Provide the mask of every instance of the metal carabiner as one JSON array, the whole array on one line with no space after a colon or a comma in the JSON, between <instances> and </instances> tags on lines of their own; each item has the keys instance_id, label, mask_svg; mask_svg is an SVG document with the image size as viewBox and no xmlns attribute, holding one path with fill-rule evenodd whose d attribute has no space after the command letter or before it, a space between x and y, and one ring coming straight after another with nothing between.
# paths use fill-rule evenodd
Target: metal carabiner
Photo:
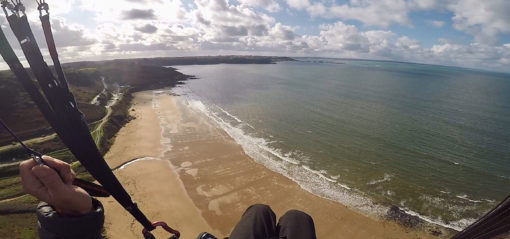
<instances>
[{"instance_id":1,"label":"metal carabiner","mask_svg":"<svg viewBox=\"0 0 510 239\"><path fill-rule=\"evenodd\" d=\"M31 154L32 159L39 165L44 165L48 166L46 164L39 155Z\"/></svg>"},{"instance_id":2,"label":"metal carabiner","mask_svg":"<svg viewBox=\"0 0 510 239\"><path fill-rule=\"evenodd\" d=\"M166 231L172 234L174 234L168 239L178 239L180 236L180 232L171 228L166 223L161 221L157 221L157 222L152 223L153 229L158 228L156 227L161 227ZM145 228L142 231L142 233L145 239L155 239L155 238L150 231Z\"/></svg>"},{"instance_id":3,"label":"metal carabiner","mask_svg":"<svg viewBox=\"0 0 510 239\"><path fill-rule=\"evenodd\" d=\"M10 15L9 14L7 10L8 8L13 14L14 12L14 6L7 0L2 0L1 5L6 16L6 17Z\"/></svg>"},{"instance_id":4,"label":"metal carabiner","mask_svg":"<svg viewBox=\"0 0 510 239\"><path fill-rule=\"evenodd\" d=\"M17 8L17 11L20 11L24 14L22 15L26 15L25 10L26 12L26 10L25 6L20 2L22 1L18 1L18 3L15 7Z\"/></svg>"},{"instance_id":5,"label":"metal carabiner","mask_svg":"<svg viewBox=\"0 0 510 239\"><path fill-rule=\"evenodd\" d=\"M19 17L21 16L20 13L21 11L25 16L25 7L22 3L21 0L11 0L10 3L6 0L2 2L2 6L4 9L4 13L8 16L6 9L7 8L14 14Z\"/></svg>"},{"instance_id":6,"label":"metal carabiner","mask_svg":"<svg viewBox=\"0 0 510 239\"><path fill-rule=\"evenodd\" d=\"M46 2L45 0L35 0L38 5L37 9L39 10L40 16L43 16L43 11L45 11L47 16L49 13L49 6Z\"/></svg>"}]
</instances>

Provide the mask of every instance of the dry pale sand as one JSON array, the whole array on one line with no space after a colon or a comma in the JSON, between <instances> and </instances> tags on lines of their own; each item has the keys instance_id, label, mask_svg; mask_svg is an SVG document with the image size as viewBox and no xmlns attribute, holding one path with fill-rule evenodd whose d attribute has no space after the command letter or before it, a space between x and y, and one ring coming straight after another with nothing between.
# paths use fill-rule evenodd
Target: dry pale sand
<instances>
[{"instance_id":1,"label":"dry pale sand","mask_svg":"<svg viewBox=\"0 0 510 239\"><path fill-rule=\"evenodd\" d=\"M137 158L147 158L147 160L137 161L127 165L123 168L114 172L134 200L151 221L165 221L172 227L176 228L184 235L180 238L193 238L197 230L216 231L211 229L187 194L182 184L169 161L156 159L162 154L161 131L158 118L152 106L152 92L141 92L135 94L131 114L135 118L119 131L112 147L105 157L111 168L116 168L124 163ZM106 234L109 239L121 238L125 239L132 238L142 238L141 232L142 226L137 223L132 216L123 209L112 197L101 200L106 210L105 227ZM153 234L158 238L168 238L168 234L160 229L156 229Z\"/></svg>"},{"instance_id":2,"label":"dry pale sand","mask_svg":"<svg viewBox=\"0 0 510 239\"><path fill-rule=\"evenodd\" d=\"M290 209L298 209L309 213L315 221L318 238L430 238L426 233L402 227L396 223L367 217L349 209L341 204L318 197L300 188L295 182L256 163L246 155L239 145L205 116L182 104L177 97L166 94L155 95L150 92L142 92L135 95L132 114L137 118L121 129L110 151L106 156L109 165L114 168L134 158L147 157L158 158L134 162L121 169L117 170L116 174L142 210L153 220L164 220L182 232L182 238L195 238L200 231L209 231L221 238L227 236L246 208L253 203L269 204L278 216ZM106 211L106 230L108 238L140 238L141 227L112 199L102 200ZM153 96L158 104L153 104Z\"/></svg>"}]
</instances>

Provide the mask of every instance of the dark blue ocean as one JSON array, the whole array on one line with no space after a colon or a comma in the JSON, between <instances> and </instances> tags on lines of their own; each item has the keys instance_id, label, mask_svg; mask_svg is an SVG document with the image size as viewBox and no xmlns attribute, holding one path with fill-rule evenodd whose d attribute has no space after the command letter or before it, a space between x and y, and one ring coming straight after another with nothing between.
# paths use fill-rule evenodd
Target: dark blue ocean
<instances>
[{"instance_id":1,"label":"dark blue ocean","mask_svg":"<svg viewBox=\"0 0 510 239\"><path fill-rule=\"evenodd\" d=\"M467 225L492 207L510 193L510 75L451 67L390 62L310 58L297 58L298 61L264 65L235 65L175 66L180 72L198 77L175 89L191 105L200 104L202 109L237 141L254 160L294 180L307 190L320 196L335 200L366 213L382 213L389 205L396 205L431 222L458 229Z\"/></svg>"}]
</instances>

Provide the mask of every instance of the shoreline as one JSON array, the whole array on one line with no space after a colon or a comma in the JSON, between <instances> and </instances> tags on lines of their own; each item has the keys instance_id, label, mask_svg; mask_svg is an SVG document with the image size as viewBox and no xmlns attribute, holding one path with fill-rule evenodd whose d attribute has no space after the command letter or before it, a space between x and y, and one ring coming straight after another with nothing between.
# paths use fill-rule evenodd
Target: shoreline
<instances>
[{"instance_id":1,"label":"shoreline","mask_svg":"<svg viewBox=\"0 0 510 239\"><path fill-rule=\"evenodd\" d=\"M248 156L240 145L210 119L194 111L166 91L145 92L134 93L133 106L130 112L135 118L119 131L113 145L105 157L111 169L134 159L143 158L147 160L136 160L118 169L115 173L135 200L151 220L159 220L168 215L167 223L182 231L183 238L194 238L200 231L209 231L218 237L227 236L246 208L253 203L262 203L270 205L277 215L282 215L286 210L297 209L309 213L315 221L318 238L347 238L435 238L423 231L404 227L392 221L367 217L340 204L305 191L294 181L261 165ZM102 200L106 213L105 233L111 238L136 238L140 237L141 227L112 199ZM125 229L125 223L132 225L129 230ZM165 182L164 186L156 184Z\"/></svg>"},{"instance_id":2,"label":"shoreline","mask_svg":"<svg viewBox=\"0 0 510 239\"><path fill-rule=\"evenodd\" d=\"M358 190L350 187L337 181L338 177L332 177L301 163L290 156L284 154L276 148L267 145L267 139L255 137L245 132L243 127L238 126L245 124L248 128L255 129L251 126L217 105L213 105L214 110L209 107L204 105L195 95L190 97L188 92L182 92L183 95L176 98L187 108L207 117L214 125L222 130L238 144L239 144L252 161L264 166L266 168L291 180L296 183L304 190L318 197L335 202L365 216L378 220L384 220L395 221L407 228L414 228L418 227L423 231L428 231L431 235L447 237L452 235L462 230L456 221L450 224L436 220L407 208L376 201ZM379 182L387 180L389 176L385 175ZM232 125L228 118L231 118L237 125ZM223 116L220 117L218 113L228 116L226 120ZM376 180L370 183L379 183ZM457 222L463 222L463 219Z\"/></svg>"}]
</instances>

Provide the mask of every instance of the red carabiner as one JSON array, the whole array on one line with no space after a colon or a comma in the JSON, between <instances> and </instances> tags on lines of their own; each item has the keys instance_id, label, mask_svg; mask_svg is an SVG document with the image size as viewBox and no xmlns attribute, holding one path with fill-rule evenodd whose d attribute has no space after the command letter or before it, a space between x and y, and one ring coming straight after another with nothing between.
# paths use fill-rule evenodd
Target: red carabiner
<instances>
[{"instance_id":1,"label":"red carabiner","mask_svg":"<svg viewBox=\"0 0 510 239\"><path fill-rule=\"evenodd\" d=\"M169 239L178 239L180 236L180 232L169 227L166 223L161 221L157 221L157 222L152 223L153 229L160 226L161 227L166 231L174 235ZM145 228L142 231L143 235L145 239L155 239L155 238L150 231Z\"/></svg>"}]
</instances>

